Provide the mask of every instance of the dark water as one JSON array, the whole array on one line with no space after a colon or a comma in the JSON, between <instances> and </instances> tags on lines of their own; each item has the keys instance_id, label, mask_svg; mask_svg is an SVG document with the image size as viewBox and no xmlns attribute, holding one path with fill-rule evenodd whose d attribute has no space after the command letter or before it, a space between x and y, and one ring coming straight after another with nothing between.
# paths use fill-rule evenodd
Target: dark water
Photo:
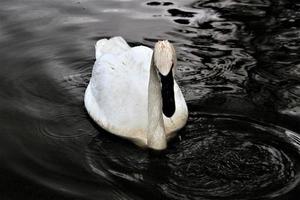
<instances>
[{"instance_id":1,"label":"dark water","mask_svg":"<svg viewBox=\"0 0 300 200\"><path fill-rule=\"evenodd\" d=\"M130 199L299 199L300 193L300 57L300 4L295 0L233 0L169 1L107 0L60 1L30 0L1 0L0 5L0 162L0 199ZM90 77L94 58L94 44L99 38L121 35L133 45L142 44L152 47L158 39L168 39L175 44L179 58L177 78L188 104L190 115L187 125L170 144L166 151L158 153L140 149L128 142L106 133L94 124L85 111L83 104L83 96Z\"/></svg>"}]
</instances>

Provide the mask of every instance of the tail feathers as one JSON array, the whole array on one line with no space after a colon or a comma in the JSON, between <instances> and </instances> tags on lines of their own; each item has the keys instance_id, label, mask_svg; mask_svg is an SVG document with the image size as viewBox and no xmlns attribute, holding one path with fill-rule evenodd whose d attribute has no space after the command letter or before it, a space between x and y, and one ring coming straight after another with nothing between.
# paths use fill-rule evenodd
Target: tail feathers
<instances>
[{"instance_id":1,"label":"tail feathers","mask_svg":"<svg viewBox=\"0 0 300 200\"><path fill-rule=\"evenodd\" d=\"M97 42L95 46L96 52L96 59L98 59L103 55L108 53L117 55L121 53L130 49L130 47L127 43L122 37L118 36L119 37L115 37L108 39L102 39L98 41Z\"/></svg>"}]
</instances>

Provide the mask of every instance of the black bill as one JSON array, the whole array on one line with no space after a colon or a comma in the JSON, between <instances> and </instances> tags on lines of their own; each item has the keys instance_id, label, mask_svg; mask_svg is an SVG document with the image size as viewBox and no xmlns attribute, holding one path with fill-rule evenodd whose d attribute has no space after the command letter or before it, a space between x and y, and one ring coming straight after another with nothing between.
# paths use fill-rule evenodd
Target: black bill
<instances>
[{"instance_id":1,"label":"black bill","mask_svg":"<svg viewBox=\"0 0 300 200\"><path fill-rule=\"evenodd\" d=\"M159 73L162 85L161 94L162 92L163 108L163 112L166 117L172 117L175 112L175 105L174 86L174 82L172 70L173 67L172 67L169 73L165 76L160 73Z\"/></svg>"}]
</instances>

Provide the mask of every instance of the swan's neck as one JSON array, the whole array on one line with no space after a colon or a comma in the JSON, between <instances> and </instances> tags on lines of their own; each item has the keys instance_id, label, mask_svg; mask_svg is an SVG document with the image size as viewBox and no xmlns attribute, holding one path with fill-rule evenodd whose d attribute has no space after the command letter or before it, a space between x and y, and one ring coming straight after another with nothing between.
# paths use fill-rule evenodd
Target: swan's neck
<instances>
[{"instance_id":1,"label":"swan's neck","mask_svg":"<svg viewBox=\"0 0 300 200\"><path fill-rule=\"evenodd\" d=\"M165 149L167 145L166 136L164 125L162 109L162 103L161 86L155 66L153 65L153 61L152 59L150 70L149 82L148 93L148 124L147 143L148 147L159 150Z\"/></svg>"}]
</instances>

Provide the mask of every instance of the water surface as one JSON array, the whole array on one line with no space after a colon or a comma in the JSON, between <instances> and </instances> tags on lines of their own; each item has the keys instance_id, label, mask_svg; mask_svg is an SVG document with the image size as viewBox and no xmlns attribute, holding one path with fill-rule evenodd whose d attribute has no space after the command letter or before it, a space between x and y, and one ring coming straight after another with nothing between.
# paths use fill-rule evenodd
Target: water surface
<instances>
[{"instance_id":1,"label":"water surface","mask_svg":"<svg viewBox=\"0 0 300 200\"><path fill-rule=\"evenodd\" d=\"M300 78L300 59L299 55L300 41L300 3L290 0L249 0L245 1L231 0L172 1L104 0L61 1L27 0L1 0L0 5L0 136L1 180L0 195L1 199L138 199L295 199L300 196ZM160 153L140 149L127 141L106 133L91 120L83 106L84 91L89 81L94 61L94 45L98 39L117 36L123 36L132 46L141 44L152 47L157 40L167 39L175 44L178 56L177 80L186 99L190 113L187 125L169 145L168 149Z\"/></svg>"}]
</instances>

